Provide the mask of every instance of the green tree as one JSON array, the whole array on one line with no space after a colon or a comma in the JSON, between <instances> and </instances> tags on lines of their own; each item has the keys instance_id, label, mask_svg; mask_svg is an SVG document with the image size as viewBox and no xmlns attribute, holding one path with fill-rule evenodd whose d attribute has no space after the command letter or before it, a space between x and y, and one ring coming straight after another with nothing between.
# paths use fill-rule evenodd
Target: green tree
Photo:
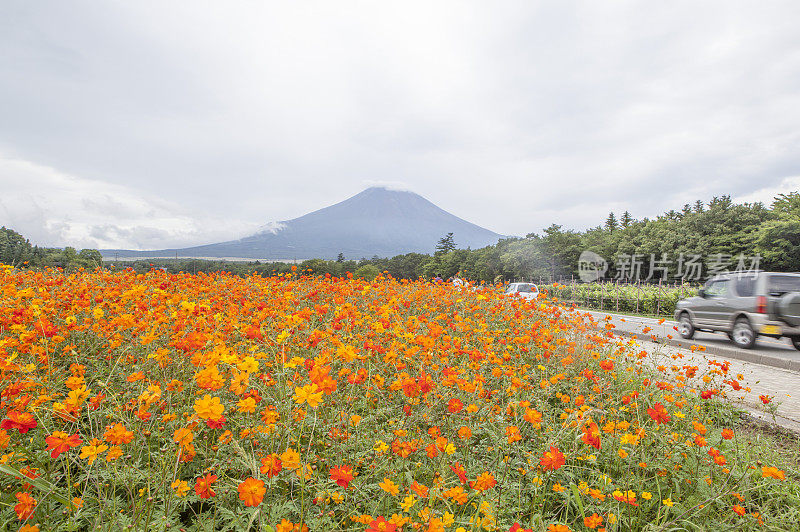
<instances>
[{"instance_id":1,"label":"green tree","mask_svg":"<svg viewBox=\"0 0 800 532\"><path fill-rule=\"evenodd\" d=\"M613 212L610 212L605 222L604 227L608 232L613 233L618 227L618 223L616 218Z\"/></svg>"},{"instance_id":2,"label":"green tree","mask_svg":"<svg viewBox=\"0 0 800 532\"><path fill-rule=\"evenodd\" d=\"M103 259L101 254L98 250L92 249L82 249L78 255L78 263L83 267L92 269L102 267L103 263Z\"/></svg>"},{"instance_id":3,"label":"green tree","mask_svg":"<svg viewBox=\"0 0 800 532\"><path fill-rule=\"evenodd\" d=\"M447 253L456 249L453 233L449 232L439 240L436 246L436 254Z\"/></svg>"},{"instance_id":4,"label":"green tree","mask_svg":"<svg viewBox=\"0 0 800 532\"><path fill-rule=\"evenodd\" d=\"M366 264L356 269L354 273L354 277L363 279L367 281L372 281L380 274L380 270L375 266L371 264Z\"/></svg>"},{"instance_id":5,"label":"green tree","mask_svg":"<svg viewBox=\"0 0 800 532\"><path fill-rule=\"evenodd\" d=\"M632 223L633 219L629 211L625 210L620 219L620 225L623 229L627 229Z\"/></svg>"}]
</instances>

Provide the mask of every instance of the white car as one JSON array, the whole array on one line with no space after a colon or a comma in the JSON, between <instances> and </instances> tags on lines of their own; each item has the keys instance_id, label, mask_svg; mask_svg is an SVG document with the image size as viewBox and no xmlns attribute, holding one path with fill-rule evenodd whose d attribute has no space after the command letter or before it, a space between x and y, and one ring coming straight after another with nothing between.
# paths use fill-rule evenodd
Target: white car
<instances>
[{"instance_id":1,"label":"white car","mask_svg":"<svg viewBox=\"0 0 800 532\"><path fill-rule=\"evenodd\" d=\"M536 300L539 293L537 286L535 284L522 282L508 284L503 294L510 295L518 295L518 296L528 300Z\"/></svg>"}]
</instances>

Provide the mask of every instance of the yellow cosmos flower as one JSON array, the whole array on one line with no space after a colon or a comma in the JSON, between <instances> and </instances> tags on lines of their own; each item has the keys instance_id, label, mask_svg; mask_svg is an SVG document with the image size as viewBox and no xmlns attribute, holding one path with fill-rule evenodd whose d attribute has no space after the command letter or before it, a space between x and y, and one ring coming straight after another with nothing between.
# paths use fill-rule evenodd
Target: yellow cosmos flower
<instances>
[{"instance_id":1,"label":"yellow cosmos flower","mask_svg":"<svg viewBox=\"0 0 800 532\"><path fill-rule=\"evenodd\" d=\"M296 387L294 399L299 406L306 402L310 407L315 408L322 402L322 392L318 391L318 388L316 384L312 384L301 387Z\"/></svg>"},{"instance_id":2,"label":"yellow cosmos flower","mask_svg":"<svg viewBox=\"0 0 800 532\"><path fill-rule=\"evenodd\" d=\"M200 418L208 420L217 420L224 414L224 405L222 405L219 398L206 394L203 398L195 401L194 408L195 411Z\"/></svg>"}]
</instances>

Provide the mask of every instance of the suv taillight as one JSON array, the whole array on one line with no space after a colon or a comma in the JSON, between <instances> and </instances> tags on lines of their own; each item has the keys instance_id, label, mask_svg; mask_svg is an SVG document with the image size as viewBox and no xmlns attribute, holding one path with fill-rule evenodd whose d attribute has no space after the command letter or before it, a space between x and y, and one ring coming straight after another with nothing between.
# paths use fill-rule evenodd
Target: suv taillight
<instances>
[{"instance_id":1,"label":"suv taillight","mask_svg":"<svg viewBox=\"0 0 800 532\"><path fill-rule=\"evenodd\" d=\"M761 314L767 314L767 300L765 296L758 296L756 300L756 307L755 312Z\"/></svg>"}]
</instances>

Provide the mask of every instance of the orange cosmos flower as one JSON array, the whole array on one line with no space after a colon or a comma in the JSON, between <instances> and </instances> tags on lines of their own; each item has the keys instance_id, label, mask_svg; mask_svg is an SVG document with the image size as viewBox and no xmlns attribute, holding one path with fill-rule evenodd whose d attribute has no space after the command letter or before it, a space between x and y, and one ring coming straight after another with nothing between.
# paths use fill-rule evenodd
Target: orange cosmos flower
<instances>
[{"instance_id":1,"label":"orange cosmos flower","mask_svg":"<svg viewBox=\"0 0 800 532\"><path fill-rule=\"evenodd\" d=\"M765 478L772 478L780 480L785 480L785 472L777 469L776 467L771 467L764 466L762 469L762 476Z\"/></svg>"},{"instance_id":2,"label":"orange cosmos flower","mask_svg":"<svg viewBox=\"0 0 800 532\"><path fill-rule=\"evenodd\" d=\"M15 495L18 502L14 507L14 510L19 520L27 520L32 516L38 503L38 501L32 497L29 493L25 492L17 493Z\"/></svg>"},{"instance_id":3,"label":"orange cosmos flower","mask_svg":"<svg viewBox=\"0 0 800 532\"><path fill-rule=\"evenodd\" d=\"M104 440L114 445L126 444L132 442L134 435L133 431L128 431L122 423L117 423L105 429Z\"/></svg>"},{"instance_id":4,"label":"orange cosmos flower","mask_svg":"<svg viewBox=\"0 0 800 532\"><path fill-rule=\"evenodd\" d=\"M551 445L549 450L544 452L540 460L541 466L546 470L556 470L565 464L565 458L562 452L556 447Z\"/></svg>"},{"instance_id":5,"label":"orange cosmos flower","mask_svg":"<svg viewBox=\"0 0 800 532\"><path fill-rule=\"evenodd\" d=\"M742 516L746 514L746 510L740 505L737 504L732 507L732 509L737 515Z\"/></svg>"},{"instance_id":6,"label":"orange cosmos flower","mask_svg":"<svg viewBox=\"0 0 800 532\"><path fill-rule=\"evenodd\" d=\"M596 513L593 513L593 515L584 518L584 525L591 529L595 529L603 523L603 518Z\"/></svg>"},{"instance_id":7,"label":"orange cosmos flower","mask_svg":"<svg viewBox=\"0 0 800 532\"><path fill-rule=\"evenodd\" d=\"M729 440L729 439L733 438L734 434L732 430L725 428L727 429L723 429L722 434L723 439Z\"/></svg>"},{"instance_id":8,"label":"orange cosmos flower","mask_svg":"<svg viewBox=\"0 0 800 532\"><path fill-rule=\"evenodd\" d=\"M352 468L348 465L344 465L335 467L330 470L330 478L336 482L336 484L346 489L348 488L349 482L353 480L354 477Z\"/></svg>"},{"instance_id":9,"label":"orange cosmos flower","mask_svg":"<svg viewBox=\"0 0 800 532\"><path fill-rule=\"evenodd\" d=\"M541 427L542 418L542 414L536 410L530 408L526 408L525 413L523 419L533 425L537 428Z\"/></svg>"},{"instance_id":10,"label":"orange cosmos flower","mask_svg":"<svg viewBox=\"0 0 800 532\"><path fill-rule=\"evenodd\" d=\"M268 478L272 478L280 472L282 468L282 462L278 455L274 453L271 453L261 459L261 463L260 472L263 474L267 474Z\"/></svg>"},{"instance_id":11,"label":"orange cosmos flower","mask_svg":"<svg viewBox=\"0 0 800 532\"><path fill-rule=\"evenodd\" d=\"M514 426L506 427L505 431L507 438L508 443L510 444L515 442L521 440L522 437L518 427Z\"/></svg>"},{"instance_id":12,"label":"orange cosmos flower","mask_svg":"<svg viewBox=\"0 0 800 532\"><path fill-rule=\"evenodd\" d=\"M216 495L216 493L211 486L218 480L218 476L208 473L196 480L195 489L198 496L204 499L212 497Z\"/></svg>"},{"instance_id":13,"label":"orange cosmos flower","mask_svg":"<svg viewBox=\"0 0 800 532\"><path fill-rule=\"evenodd\" d=\"M427 498L429 494L429 488L426 486L415 481L408 488L413 491L422 498Z\"/></svg>"},{"instance_id":14,"label":"orange cosmos flower","mask_svg":"<svg viewBox=\"0 0 800 532\"><path fill-rule=\"evenodd\" d=\"M76 447L83 442L77 434L71 435L61 431L55 431L54 433L46 437L45 441L47 444L47 450L52 450L51 457L55 459L61 454L67 451L71 448Z\"/></svg>"},{"instance_id":15,"label":"orange cosmos flower","mask_svg":"<svg viewBox=\"0 0 800 532\"><path fill-rule=\"evenodd\" d=\"M593 422L589 422L583 426L583 430L582 441L588 445L590 445L597 449L601 448L600 430L597 424Z\"/></svg>"},{"instance_id":16,"label":"orange cosmos flower","mask_svg":"<svg viewBox=\"0 0 800 532\"><path fill-rule=\"evenodd\" d=\"M239 498L243 501L244 505L249 507L256 506L262 502L266 489L263 481L252 478L249 478L238 485Z\"/></svg>"},{"instance_id":17,"label":"orange cosmos flower","mask_svg":"<svg viewBox=\"0 0 800 532\"><path fill-rule=\"evenodd\" d=\"M495 478L490 472L485 472L478 477L475 481L470 483L470 486L477 491L484 491L493 487L498 483Z\"/></svg>"},{"instance_id":18,"label":"orange cosmos flower","mask_svg":"<svg viewBox=\"0 0 800 532\"><path fill-rule=\"evenodd\" d=\"M450 498L458 504L463 505L467 502L468 496L463 487L457 486L446 491L441 494L445 497Z\"/></svg>"}]
</instances>

